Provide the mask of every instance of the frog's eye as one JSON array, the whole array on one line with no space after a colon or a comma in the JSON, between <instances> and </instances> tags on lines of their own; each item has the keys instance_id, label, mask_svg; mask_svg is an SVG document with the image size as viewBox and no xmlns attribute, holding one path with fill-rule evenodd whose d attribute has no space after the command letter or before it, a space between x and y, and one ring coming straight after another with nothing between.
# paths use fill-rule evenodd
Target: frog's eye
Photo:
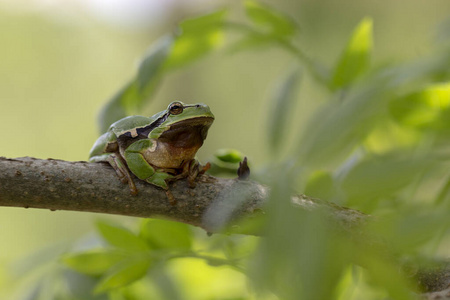
<instances>
[{"instance_id":1,"label":"frog's eye","mask_svg":"<svg viewBox=\"0 0 450 300\"><path fill-rule=\"evenodd\" d=\"M170 114L175 115L177 115L183 112L183 106L182 104L178 102L175 102L170 105L169 110Z\"/></svg>"}]
</instances>

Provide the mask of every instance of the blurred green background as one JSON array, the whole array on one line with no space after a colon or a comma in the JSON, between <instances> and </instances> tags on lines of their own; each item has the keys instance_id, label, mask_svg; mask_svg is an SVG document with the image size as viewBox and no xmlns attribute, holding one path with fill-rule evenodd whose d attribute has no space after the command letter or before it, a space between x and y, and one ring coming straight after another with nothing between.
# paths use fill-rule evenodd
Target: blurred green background
<instances>
[{"instance_id":1,"label":"blurred green background","mask_svg":"<svg viewBox=\"0 0 450 300\"><path fill-rule=\"evenodd\" d=\"M99 134L97 120L98 111L106 101L133 76L137 63L151 43L163 34L174 31L178 21L222 6L233 7L231 19L240 20L242 13L239 1L156 1L75 1L1 0L0 6L0 155L11 158L25 156L71 160L86 160L91 146ZM267 51L247 52L231 55L223 51L215 53L189 67L169 74L165 78L151 104L145 107L141 114L150 115L164 109L171 101L180 100L187 103L204 102L210 106L216 117L205 144L199 152L200 160L206 161L218 148L237 148L246 154L255 167L270 160L266 135L270 93L275 84L274 77L282 76L290 66L292 58L281 51L268 49ZM273 1L279 10L286 12L297 21L302 29L300 39L302 50L332 66L345 45L348 36L359 21L368 15L374 20L375 62L392 61L403 61L420 57L428 52L439 27L450 15L450 2L443 0L419 1L283 1ZM99 215L86 213L10 208L0 208L0 269L45 246L69 242L93 230L93 222ZM302 84L301 93L302 101L294 108L295 119L305 120L315 109L327 99L327 94L314 86L313 82L307 80ZM234 280L239 288L244 288L239 276L233 273L212 274L220 286L221 281ZM202 270L198 273L209 274L218 270ZM121 217L122 222L132 222L132 218Z\"/></svg>"}]
</instances>

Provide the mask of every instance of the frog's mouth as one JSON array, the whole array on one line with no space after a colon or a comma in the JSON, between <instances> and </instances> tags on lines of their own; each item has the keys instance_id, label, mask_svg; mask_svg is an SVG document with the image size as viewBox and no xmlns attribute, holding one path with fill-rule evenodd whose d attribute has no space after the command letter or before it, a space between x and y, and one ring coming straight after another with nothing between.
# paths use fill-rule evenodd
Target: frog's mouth
<instances>
[{"instance_id":1,"label":"frog's mouth","mask_svg":"<svg viewBox=\"0 0 450 300\"><path fill-rule=\"evenodd\" d=\"M160 137L159 140L167 143L174 147L186 148L198 146L199 147L202 145L204 140L206 139L208 130L215 118L209 117L197 117L194 118L183 120L170 125L169 129L164 132Z\"/></svg>"}]
</instances>

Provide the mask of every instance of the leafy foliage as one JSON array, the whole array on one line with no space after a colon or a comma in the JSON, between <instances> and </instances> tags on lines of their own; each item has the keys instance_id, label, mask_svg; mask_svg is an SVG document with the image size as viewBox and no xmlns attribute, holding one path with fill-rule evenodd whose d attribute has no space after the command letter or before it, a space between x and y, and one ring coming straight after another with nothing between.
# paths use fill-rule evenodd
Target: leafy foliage
<instances>
[{"instance_id":1,"label":"leafy foliage","mask_svg":"<svg viewBox=\"0 0 450 300\"><path fill-rule=\"evenodd\" d=\"M362 20L355 30L347 46L337 64L334 70L331 86L334 89L345 87L350 84L364 73L369 68L371 49L372 51L372 19L367 18Z\"/></svg>"},{"instance_id":2,"label":"leafy foliage","mask_svg":"<svg viewBox=\"0 0 450 300\"><path fill-rule=\"evenodd\" d=\"M136 77L121 90L106 104L101 112L99 120L101 132L105 132L112 123L117 120L122 118L139 109L148 102L151 98L162 78L167 72L179 68L196 60L207 54L221 45L223 33L222 29L227 10L222 10L213 13L184 21L180 25L180 33L175 37L171 35L163 37L151 47L148 52L139 65Z\"/></svg>"},{"instance_id":3,"label":"leafy foliage","mask_svg":"<svg viewBox=\"0 0 450 300\"><path fill-rule=\"evenodd\" d=\"M334 66L325 66L319 61L311 59L298 45L297 36L300 32L297 22L274 7L254 1L244 1L247 23L227 22L227 10L221 10L182 22L177 36L164 37L151 48L140 64L136 76L106 104L100 118L102 132L112 122L141 107L153 96L156 87L168 72L183 67L220 47L227 30L238 34L237 40L227 45L233 53L272 47L291 55L295 63L278 82L278 89L272 96L267 139L276 165L272 162L255 174L272 188L266 216L256 226L265 238L222 236L206 239L187 225L167 221L143 220L138 230L129 230L114 224L98 222L98 231L106 245L63 256L64 265L94 280L97 297L107 295L112 299L143 299L142 294L171 299L183 299L183 289L170 271L173 261L200 259L211 268L226 267L246 276L253 291L236 299L378 299L411 299L410 282L399 270L399 265L382 255L378 248L370 246L370 240L355 241L330 229L323 214L298 211L292 207L290 196L297 191L382 216L381 220L368 229L368 236L382 236L398 260L409 258L435 259L436 246L448 235L450 202L449 150L450 90L450 50L444 47L422 59L395 65L375 65L371 62L373 21L366 17L358 24ZM290 111L301 100L301 94L296 92L303 77L312 78L317 86L327 91L329 100L319 107L301 131ZM217 172L229 172L244 156L234 149L217 152L214 167ZM141 287L157 281L156 293ZM284 143L289 132L298 139L292 143ZM181 276L190 277L193 271L185 271Z\"/></svg>"},{"instance_id":4,"label":"leafy foliage","mask_svg":"<svg viewBox=\"0 0 450 300\"><path fill-rule=\"evenodd\" d=\"M272 9L271 7L267 6L255 1L245 1L245 9L246 13L249 18L256 26L260 26L266 29L267 32L275 38L287 38L291 37L298 32L299 28L295 21L288 17L284 14Z\"/></svg>"},{"instance_id":5,"label":"leafy foliage","mask_svg":"<svg viewBox=\"0 0 450 300\"><path fill-rule=\"evenodd\" d=\"M273 96L272 103L273 107L271 111L273 117L269 120L267 129L269 137L269 144L275 154L282 147L282 141L286 139L286 136L282 134L287 131L289 118L288 117L289 111L292 111L295 103L297 86L300 80L300 74L298 70L294 70L291 74L288 74L288 78L284 78Z\"/></svg>"}]
</instances>

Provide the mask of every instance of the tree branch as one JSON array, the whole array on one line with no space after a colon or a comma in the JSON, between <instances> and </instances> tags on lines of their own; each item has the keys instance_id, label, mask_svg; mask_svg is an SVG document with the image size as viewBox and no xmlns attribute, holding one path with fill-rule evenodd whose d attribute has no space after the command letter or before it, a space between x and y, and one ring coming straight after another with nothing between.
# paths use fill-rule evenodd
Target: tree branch
<instances>
[{"instance_id":1,"label":"tree branch","mask_svg":"<svg viewBox=\"0 0 450 300\"><path fill-rule=\"evenodd\" d=\"M231 222L244 216L252 218L258 212L263 210L269 194L269 188L256 182L233 179L218 178L203 174L198 180L196 188L190 189L185 179L171 183L170 189L177 202L174 206L170 204L164 191L140 180L136 180L136 186L140 193L136 196L132 196L127 186L119 181L113 169L106 163L71 162L50 159L44 160L27 157L14 159L0 158L0 206L18 207L105 213L141 217L159 217L171 219L203 228L209 232L215 232ZM292 196L292 202L300 208L310 211L320 209L324 210L339 229L357 236L362 232L362 225L373 218L358 211L339 206L332 203L302 195ZM421 273L419 280L428 292L441 291L449 286L450 280L449 266L437 272ZM426 294L427 299L432 299L433 294Z\"/></svg>"},{"instance_id":2,"label":"tree branch","mask_svg":"<svg viewBox=\"0 0 450 300\"><path fill-rule=\"evenodd\" d=\"M200 176L195 189L189 188L186 180L179 180L170 185L170 189L178 203L172 206L163 190L140 180L134 180L140 194L132 196L127 186L119 181L113 169L106 163L72 162L50 159L44 160L27 157L14 159L0 158L0 206L4 206L105 213L141 217L163 217L201 227L210 232L214 232L229 221L245 215L250 217L254 211L261 211L268 194L268 188L256 182L222 178L205 175ZM303 196L294 196L293 201L299 206L309 210L321 207L328 207L333 217L348 230L360 225L368 216L357 211L340 207L324 201ZM215 211L221 211L221 216L215 215Z\"/></svg>"}]
</instances>

